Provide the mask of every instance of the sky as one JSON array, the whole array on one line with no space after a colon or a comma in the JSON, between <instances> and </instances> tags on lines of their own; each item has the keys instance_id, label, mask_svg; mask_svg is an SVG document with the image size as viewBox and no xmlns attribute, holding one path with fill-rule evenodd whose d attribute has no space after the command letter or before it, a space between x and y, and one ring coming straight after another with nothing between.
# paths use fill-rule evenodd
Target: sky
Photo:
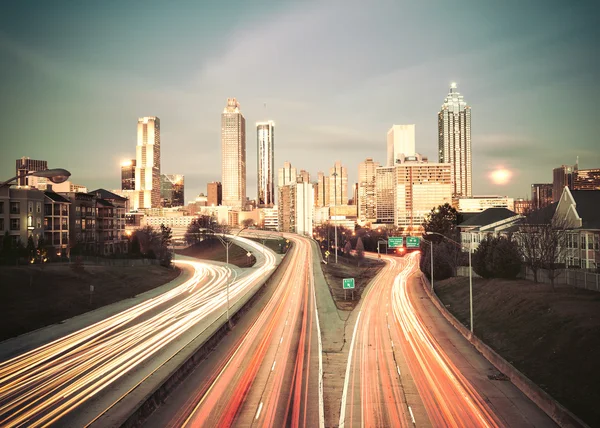
<instances>
[{"instance_id":1,"label":"sky","mask_svg":"<svg viewBox=\"0 0 600 428\"><path fill-rule=\"evenodd\" d=\"M119 189L121 160L135 158L137 118L157 115L161 120L161 172L186 175L186 201L205 191L207 182L220 180L220 117L228 97L236 97L246 119L248 196L256 197L256 121L275 120L275 169L287 162L312 174L329 170L338 159L348 169L349 183L357 181L358 164L368 157L386 163L386 131L394 124L416 124L416 150L437 162L437 113L453 81L472 109L473 194L529 197L531 183L552 182L552 168L579 160L580 168L600 168L599 108L600 90L600 3L596 1L435 1L380 0L283 1L111 1L93 2L26 0L4 4L0 20L0 173L7 179L14 175L15 160L23 156L47 160L50 167L64 167L72 172L72 181L90 188ZM500 167L513 172L506 184L495 184L489 176Z\"/></svg>"}]
</instances>

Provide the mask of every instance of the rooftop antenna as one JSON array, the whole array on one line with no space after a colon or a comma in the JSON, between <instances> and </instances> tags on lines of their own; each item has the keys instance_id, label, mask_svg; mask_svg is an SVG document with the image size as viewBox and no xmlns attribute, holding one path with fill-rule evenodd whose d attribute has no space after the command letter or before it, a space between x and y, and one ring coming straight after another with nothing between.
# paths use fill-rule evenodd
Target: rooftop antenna
<instances>
[{"instance_id":1,"label":"rooftop antenna","mask_svg":"<svg viewBox=\"0 0 600 428\"><path fill-rule=\"evenodd\" d=\"M579 156L577 156L576 159L576 170L578 170L579 162Z\"/></svg>"}]
</instances>

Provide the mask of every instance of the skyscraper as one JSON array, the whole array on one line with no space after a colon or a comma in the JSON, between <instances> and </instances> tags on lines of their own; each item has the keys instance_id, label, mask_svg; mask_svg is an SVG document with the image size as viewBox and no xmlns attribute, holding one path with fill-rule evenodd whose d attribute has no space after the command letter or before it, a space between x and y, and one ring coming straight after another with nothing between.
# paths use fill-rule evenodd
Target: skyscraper
<instances>
[{"instance_id":1,"label":"skyscraper","mask_svg":"<svg viewBox=\"0 0 600 428\"><path fill-rule=\"evenodd\" d=\"M179 174L161 174L161 198L162 206L167 208L183 206L184 204L184 176Z\"/></svg>"},{"instance_id":2,"label":"skyscraper","mask_svg":"<svg viewBox=\"0 0 600 428\"><path fill-rule=\"evenodd\" d=\"M531 184L531 199L534 210L538 210L552 204L553 200L552 196L553 188L553 183L540 183L536 184Z\"/></svg>"},{"instance_id":3,"label":"skyscraper","mask_svg":"<svg viewBox=\"0 0 600 428\"><path fill-rule=\"evenodd\" d=\"M259 207L272 207L275 201L274 184L274 122L270 120L266 122L259 122L256 124L257 128L257 159L258 167L257 184L258 188L257 195L257 203Z\"/></svg>"},{"instance_id":4,"label":"skyscraper","mask_svg":"<svg viewBox=\"0 0 600 428\"><path fill-rule=\"evenodd\" d=\"M221 118L222 167L222 185L223 205L233 207L234 209L243 210L246 203L246 149L245 126L245 119L240 110L240 106L235 98L228 98L226 107L224 109Z\"/></svg>"},{"instance_id":5,"label":"skyscraper","mask_svg":"<svg viewBox=\"0 0 600 428\"><path fill-rule=\"evenodd\" d=\"M335 165L330 169L329 184L329 206L340 205L346 205L348 202L348 189L347 182L348 180L346 167L342 166L341 161L336 161Z\"/></svg>"},{"instance_id":6,"label":"skyscraper","mask_svg":"<svg viewBox=\"0 0 600 428\"><path fill-rule=\"evenodd\" d=\"M323 172L318 172L318 177L316 185L316 194L315 207L324 207L329 205L329 177L325 176Z\"/></svg>"},{"instance_id":7,"label":"skyscraper","mask_svg":"<svg viewBox=\"0 0 600 428\"><path fill-rule=\"evenodd\" d=\"M16 160L16 176L18 177L32 171L40 171L48 169L47 165L47 161L43 160L34 160L27 157L23 157ZM23 186L27 185L28 181L28 177L22 177L18 179L18 185Z\"/></svg>"},{"instance_id":8,"label":"skyscraper","mask_svg":"<svg viewBox=\"0 0 600 428\"><path fill-rule=\"evenodd\" d=\"M218 206L222 204L222 186L220 182L212 182L207 184L207 206Z\"/></svg>"},{"instance_id":9,"label":"skyscraper","mask_svg":"<svg viewBox=\"0 0 600 428\"><path fill-rule=\"evenodd\" d=\"M574 176L576 173L576 167L569 165L563 165L560 167L553 169L553 185L552 194L553 202L558 202L562 195L565 186L572 190L573 188Z\"/></svg>"},{"instance_id":10,"label":"skyscraper","mask_svg":"<svg viewBox=\"0 0 600 428\"><path fill-rule=\"evenodd\" d=\"M393 125L387 133L387 166L394 166L397 162L401 155L408 156L414 156L415 152L415 124L409 124L407 125Z\"/></svg>"},{"instance_id":11,"label":"skyscraper","mask_svg":"<svg viewBox=\"0 0 600 428\"><path fill-rule=\"evenodd\" d=\"M297 179L297 169L293 167L290 162L286 161L283 167L278 169L278 187L282 187L291 184L296 183Z\"/></svg>"},{"instance_id":12,"label":"skyscraper","mask_svg":"<svg viewBox=\"0 0 600 428\"><path fill-rule=\"evenodd\" d=\"M363 225L370 222L375 223L377 219L376 186L376 173L377 169L380 165L371 158L368 158L359 164L358 175L358 194L357 198L358 212L358 224Z\"/></svg>"},{"instance_id":13,"label":"skyscraper","mask_svg":"<svg viewBox=\"0 0 600 428\"><path fill-rule=\"evenodd\" d=\"M137 160L133 159L128 161L124 161L121 165L121 190L135 190L135 173L136 161Z\"/></svg>"},{"instance_id":14,"label":"skyscraper","mask_svg":"<svg viewBox=\"0 0 600 428\"><path fill-rule=\"evenodd\" d=\"M471 109L457 90L456 83L452 83L448 94L438 114L438 147L439 163L451 163L451 175L453 190L453 198L464 197L472 197L472 172L471 149Z\"/></svg>"},{"instance_id":15,"label":"skyscraper","mask_svg":"<svg viewBox=\"0 0 600 428\"><path fill-rule=\"evenodd\" d=\"M160 186L160 119L157 117L143 117L138 119L137 132L136 160L135 175L135 194L133 205L134 210L142 209L157 208L161 207Z\"/></svg>"}]
</instances>

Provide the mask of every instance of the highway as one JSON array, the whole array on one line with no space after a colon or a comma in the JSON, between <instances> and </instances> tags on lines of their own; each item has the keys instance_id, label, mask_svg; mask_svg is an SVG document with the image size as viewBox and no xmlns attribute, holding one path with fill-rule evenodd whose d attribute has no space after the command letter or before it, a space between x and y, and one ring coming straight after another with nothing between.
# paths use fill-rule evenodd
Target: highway
<instances>
[{"instance_id":1,"label":"highway","mask_svg":"<svg viewBox=\"0 0 600 428\"><path fill-rule=\"evenodd\" d=\"M421 288L417 253L412 253L402 258L383 256L386 266L373 281L363 300L354 325L342 395L339 426L440 426L459 427L463 426L484 427L513 426L555 426L550 419L509 382L492 381L486 376L494 369L438 314L425 305L431 305Z\"/></svg>"},{"instance_id":2,"label":"highway","mask_svg":"<svg viewBox=\"0 0 600 428\"><path fill-rule=\"evenodd\" d=\"M144 424L151 427L248 426L289 426L315 427L324 426L322 377L321 344L313 281L311 244L308 239L295 235L285 235L293 244L284 263L276 274L277 280L269 294L253 308L223 341L216 352L212 353L197 369Z\"/></svg>"},{"instance_id":3,"label":"highway","mask_svg":"<svg viewBox=\"0 0 600 428\"><path fill-rule=\"evenodd\" d=\"M43 426L55 423L65 426L84 426L92 422L126 393L135 387L194 338L198 330L222 316L226 309L226 282L230 280L230 302L234 303L275 268L276 260L274 254L253 241L238 237L235 241L252 250L260 263L258 267L246 270L246 274L236 277L230 267L190 260L175 260L181 267L195 270L192 278L170 291L145 301L129 309L75 332L0 363L0 425L9 427L18 426Z\"/></svg>"}]
</instances>

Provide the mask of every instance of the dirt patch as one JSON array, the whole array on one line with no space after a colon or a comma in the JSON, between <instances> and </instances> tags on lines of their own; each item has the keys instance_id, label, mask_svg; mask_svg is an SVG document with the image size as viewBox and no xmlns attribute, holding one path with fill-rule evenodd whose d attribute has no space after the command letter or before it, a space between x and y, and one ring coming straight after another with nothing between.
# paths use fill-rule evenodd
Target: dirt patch
<instances>
[{"instance_id":1,"label":"dirt patch","mask_svg":"<svg viewBox=\"0 0 600 428\"><path fill-rule=\"evenodd\" d=\"M336 265L334 256L330 256L328 264L322 264L323 272L333 298L338 309L346 311L352 311L359 301L365 288L374 276L376 276L380 269L384 266L384 262L379 260L366 258L361 261L359 267L357 259L338 256L338 262ZM355 286L354 293L350 290L343 290L343 278L355 278Z\"/></svg>"},{"instance_id":2,"label":"dirt patch","mask_svg":"<svg viewBox=\"0 0 600 428\"><path fill-rule=\"evenodd\" d=\"M550 285L521 280L511 281L494 279L488 280L473 278L473 292L475 333L487 344L558 401L591 426L600 426L600 408L597 404L600 400L600 370L598 366L600 359L600 293L562 286L553 291ZM469 291L468 278L453 278L435 283L436 292L448 309L467 327L469 320Z\"/></svg>"},{"instance_id":3,"label":"dirt patch","mask_svg":"<svg viewBox=\"0 0 600 428\"><path fill-rule=\"evenodd\" d=\"M36 265L17 267L1 267L0 272L0 312L4 321L0 326L0 341L50 325L73 317L106 305L132 297L166 283L177 277L179 273L179 269L170 269L159 266L95 266L85 265L83 272L74 272L68 264L50 264L43 267ZM93 295L90 300L90 285L94 285Z\"/></svg>"},{"instance_id":4,"label":"dirt patch","mask_svg":"<svg viewBox=\"0 0 600 428\"><path fill-rule=\"evenodd\" d=\"M226 262L227 258L226 249L219 239L215 238L207 238L199 243L184 249L174 251L178 254L201 259L217 261L222 262ZM256 261L254 256L247 257L247 251L236 244L232 244L229 249L229 263L241 267L252 267Z\"/></svg>"}]
</instances>

